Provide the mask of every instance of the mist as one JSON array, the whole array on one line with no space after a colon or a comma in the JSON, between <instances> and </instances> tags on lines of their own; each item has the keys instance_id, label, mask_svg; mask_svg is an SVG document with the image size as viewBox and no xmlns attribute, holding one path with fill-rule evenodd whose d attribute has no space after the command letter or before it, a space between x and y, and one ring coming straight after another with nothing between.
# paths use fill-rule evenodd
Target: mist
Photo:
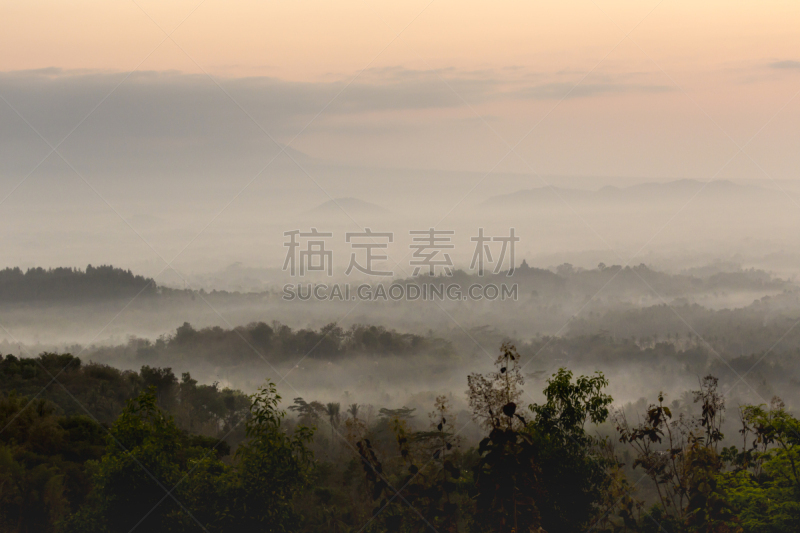
<instances>
[{"instance_id":1,"label":"mist","mask_svg":"<svg viewBox=\"0 0 800 533\"><path fill-rule=\"evenodd\" d=\"M286 531L597 532L795 531L799 490L797 430L800 426L800 113L797 8L785 3L714 5L570 2L550 5L410 2L402 4L80 3L67 7L45 0L34 5L0 7L0 318L0 530L15 533L170 531Z\"/></svg>"}]
</instances>

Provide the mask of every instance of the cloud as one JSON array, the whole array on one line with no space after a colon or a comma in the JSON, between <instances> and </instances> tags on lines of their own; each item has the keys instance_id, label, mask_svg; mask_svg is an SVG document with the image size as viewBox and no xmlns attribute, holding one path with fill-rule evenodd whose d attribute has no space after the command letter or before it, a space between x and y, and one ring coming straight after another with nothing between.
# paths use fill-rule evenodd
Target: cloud
<instances>
[{"instance_id":1,"label":"cloud","mask_svg":"<svg viewBox=\"0 0 800 533\"><path fill-rule=\"evenodd\" d=\"M559 80L547 82L544 74L481 71L461 72L451 69L435 71L391 67L365 70L355 81L343 80L299 82L266 77L218 78L172 71L128 73L84 70L68 71L55 68L0 73L0 94L53 146L69 135L60 149L76 167L96 175L119 176L167 175L188 176L258 169L282 149L273 140L287 142L314 120L306 132L328 135L350 135L368 140L370 136L408 133L408 121L393 120L386 114L461 108L493 101L593 97L613 93L665 91L669 88L641 83L640 73L614 78L596 76L575 87L570 75L556 74L549 77ZM0 102L0 174L25 175L50 149L16 113ZM300 152L290 152L295 159L312 160ZM285 161L285 168L293 168L292 161Z\"/></svg>"},{"instance_id":2,"label":"cloud","mask_svg":"<svg viewBox=\"0 0 800 533\"><path fill-rule=\"evenodd\" d=\"M673 87L661 85L636 84L603 82L587 83L554 82L527 87L518 92L519 96L538 99L561 99L586 98L611 94L646 93L660 93L674 91Z\"/></svg>"},{"instance_id":3,"label":"cloud","mask_svg":"<svg viewBox=\"0 0 800 533\"><path fill-rule=\"evenodd\" d=\"M783 61L774 62L769 64L770 67L776 69L796 69L800 70L800 61L790 60L785 60Z\"/></svg>"}]
</instances>

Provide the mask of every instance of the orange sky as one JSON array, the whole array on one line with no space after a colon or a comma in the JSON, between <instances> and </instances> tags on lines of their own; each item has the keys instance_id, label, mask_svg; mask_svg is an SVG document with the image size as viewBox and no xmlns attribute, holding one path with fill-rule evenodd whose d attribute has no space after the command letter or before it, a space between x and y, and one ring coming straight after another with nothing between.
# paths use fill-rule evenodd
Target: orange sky
<instances>
[{"instance_id":1,"label":"orange sky","mask_svg":"<svg viewBox=\"0 0 800 533\"><path fill-rule=\"evenodd\" d=\"M206 188L184 188L184 183L199 183L222 197L264 172L266 162L287 145L317 169L318 188L283 158L261 178L265 198L298 198L309 204L290 208L300 213L328 199L322 190L384 204L406 185L384 169L415 169L470 195L464 206L483 197L544 185L537 177L578 177L587 188L623 180L700 179L800 180L800 5L799 0L532 0L480 2L469 0L407 0L400 2L289 0L0 0L0 97L0 174L0 197L13 192L19 212L5 210L9 231L51 221L31 210L47 192L62 206L62 190L78 169L126 213L163 215L148 203L152 190L136 181L145 178L176 193L155 196L183 200L189 214L197 214L194 197L206 201ZM71 166L49 156L49 146L65 141L61 148ZM455 200L432 195L430 199L446 211ZM49 245L43 245L41 258L52 257ZM112 260L98 252L91 261ZM289 186L306 187L299 195ZM366 167L363 176L350 169Z\"/></svg>"},{"instance_id":2,"label":"orange sky","mask_svg":"<svg viewBox=\"0 0 800 533\"><path fill-rule=\"evenodd\" d=\"M358 83L385 82L397 69L418 72L435 70L446 94L448 80L493 83L495 93L516 95L482 100L459 94L469 106L364 112L341 119L330 109L292 145L317 157L375 165L404 166L412 153L417 166L487 170L535 124L545 121L518 149L529 162L522 165L506 160L507 169L527 172L533 162L544 172L709 177L735 149L768 124L748 148L772 175L783 178L797 178L800 98L792 98L800 89L800 3L796 1L678 0L616 1L596 0L475 2L470 0L410 0L403 2L369 2L365 0L299 1L142 0L113 2L94 0L4 0L0 5L0 72L53 67L69 70L206 72L225 78L268 76L287 81L348 83L360 71ZM355 128L386 124L416 132L376 135L368 129L350 134ZM765 177L751 162L740 161L740 176ZM577 84L581 86L563 103L549 94ZM173 32L174 44L161 30ZM278 138L288 143L292 135Z\"/></svg>"},{"instance_id":3,"label":"orange sky","mask_svg":"<svg viewBox=\"0 0 800 533\"><path fill-rule=\"evenodd\" d=\"M129 70L137 66L165 37L156 23L169 33L183 21L173 37L203 68L221 75L271 75L283 78L309 80L353 74L374 60L372 67L403 65L408 68L451 68L471 70L519 67L535 72L590 69L630 30L632 39L659 65L672 71L725 70L746 69L772 61L798 59L800 3L792 0L767 2L666 0L640 1L479 2L459 0L412 0L394 3L341 0L335 2L307 1L284 2L197 0L145 0L113 2L94 0L25 0L0 3L0 71L48 67ZM143 63L141 69L196 71L200 70L172 43L165 43ZM636 47L612 53L604 68L626 70L643 68L643 52Z\"/></svg>"}]
</instances>

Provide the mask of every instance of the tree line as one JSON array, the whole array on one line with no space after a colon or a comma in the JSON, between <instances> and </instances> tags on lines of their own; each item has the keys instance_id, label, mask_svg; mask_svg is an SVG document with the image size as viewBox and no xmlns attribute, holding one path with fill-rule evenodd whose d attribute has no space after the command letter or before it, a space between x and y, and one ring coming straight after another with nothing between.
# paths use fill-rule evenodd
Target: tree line
<instances>
[{"instance_id":1,"label":"tree line","mask_svg":"<svg viewBox=\"0 0 800 533\"><path fill-rule=\"evenodd\" d=\"M672 274L654 270L643 264L636 266L606 265L602 263L593 269L578 268L566 263L551 270L531 267L524 260L520 266L498 274L486 273L486 277L462 270L456 270L447 282L460 285L463 292L474 283L507 283L513 280L520 285L523 294L547 299L558 298L562 300L596 294L613 280L612 290L615 298L627 298L652 295L653 289L662 296L671 298L707 293L747 291L773 292L797 289L791 282L776 278L762 270L713 271L699 276L690 273ZM0 269L0 302L81 301L96 299L132 298L136 296L160 296L166 298L193 298L197 293L206 294L205 290L179 289L160 286L153 279L110 265L94 266L90 264L84 269L69 267L48 268L36 267L23 270L18 267ZM260 293L244 293L221 291L210 291L216 298L250 300L254 297L280 297L280 290L274 288ZM402 280L403 284L429 281L426 276Z\"/></svg>"},{"instance_id":2,"label":"tree line","mask_svg":"<svg viewBox=\"0 0 800 533\"><path fill-rule=\"evenodd\" d=\"M176 329L174 334L162 336L154 341L140 338L131 338L126 345L90 349L92 356L107 360L136 360L144 363L162 361L204 361L217 365L233 366L250 362L266 357L273 361L292 360L307 354L312 358L335 360L353 355L368 354L375 356L430 354L440 358L448 358L454 355L453 346L448 342L439 338L395 331L381 326L358 324L345 328L333 323L318 329L306 328L295 329L275 321L270 324L255 322L247 325L228 329L217 326L195 329L190 323L185 323Z\"/></svg>"},{"instance_id":3,"label":"tree line","mask_svg":"<svg viewBox=\"0 0 800 533\"><path fill-rule=\"evenodd\" d=\"M0 269L0 302L58 301L63 300L81 301L95 299L132 298L138 294L152 295L157 293L158 288L153 279L134 274L129 270L125 270L108 265L95 267L90 264L83 270L76 268L64 267L45 269L38 267L22 271L19 267Z\"/></svg>"},{"instance_id":4,"label":"tree line","mask_svg":"<svg viewBox=\"0 0 800 533\"><path fill-rule=\"evenodd\" d=\"M548 377L539 402L528 400L522 355L512 344L502 344L492 372L470 374L465 385L470 419L459 419L449 395L438 396L426 416L406 407L374 407L294 398L286 412L275 384L268 382L252 395L195 382L188 373L179 379L168 369L143 366L140 372L123 372L99 365L83 365L73 356L45 354L33 360L6 356L0 363L3 395L0 399L0 530L14 532L228 531L565 532L797 532L800 520L800 423L778 397L763 405L727 406L716 377L707 375L678 402L654 389L652 402L637 413L615 407L604 374L576 375L563 367ZM50 377L45 390L18 391L33 364ZM470 443L461 435L466 425L477 425L484 436ZM47 394L51 387L65 394ZM71 363L76 369L58 372ZM738 429L726 435L733 422Z\"/></svg>"}]
</instances>

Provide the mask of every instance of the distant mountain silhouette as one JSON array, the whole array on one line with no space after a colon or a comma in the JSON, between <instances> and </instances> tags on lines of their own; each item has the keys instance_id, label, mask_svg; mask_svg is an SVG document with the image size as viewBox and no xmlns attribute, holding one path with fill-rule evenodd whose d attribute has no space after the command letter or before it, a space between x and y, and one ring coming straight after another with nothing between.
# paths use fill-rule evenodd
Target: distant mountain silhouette
<instances>
[{"instance_id":1,"label":"distant mountain silhouette","mask_svg":"<svg viewBox=\"0 0 800 533\"><path fill-rule=\"evenodd\" d=\"M686 202L693 198L706 202L743 200L752 201L762 199L774 199L779 195L784 196L783 192L750 185L742 185L726 180L705 182L691 179L683 179L664 183L645 183L624 187L605 186L595 191L556 187L542 187L517 191L510 194L494 196L482 203L482 207L495 208L546 206L556 206L565 202L571 205L593 205L623 204L629 207L634 207L638 204L654 205L659 203Z\"/></svg>"},{"instance_id":2,"label":"distant mountain silhouette","mask_svg":"<svg viewBox=\"0 0 800 533\"><path fill-rule=\"evenodd\" d=\"M326 202L320 205L308 212L309 214L332 215L369 215L388 214L389 211L378 205L355 198L351 197L337 198Z\"/></svg>"}]
</instances>

